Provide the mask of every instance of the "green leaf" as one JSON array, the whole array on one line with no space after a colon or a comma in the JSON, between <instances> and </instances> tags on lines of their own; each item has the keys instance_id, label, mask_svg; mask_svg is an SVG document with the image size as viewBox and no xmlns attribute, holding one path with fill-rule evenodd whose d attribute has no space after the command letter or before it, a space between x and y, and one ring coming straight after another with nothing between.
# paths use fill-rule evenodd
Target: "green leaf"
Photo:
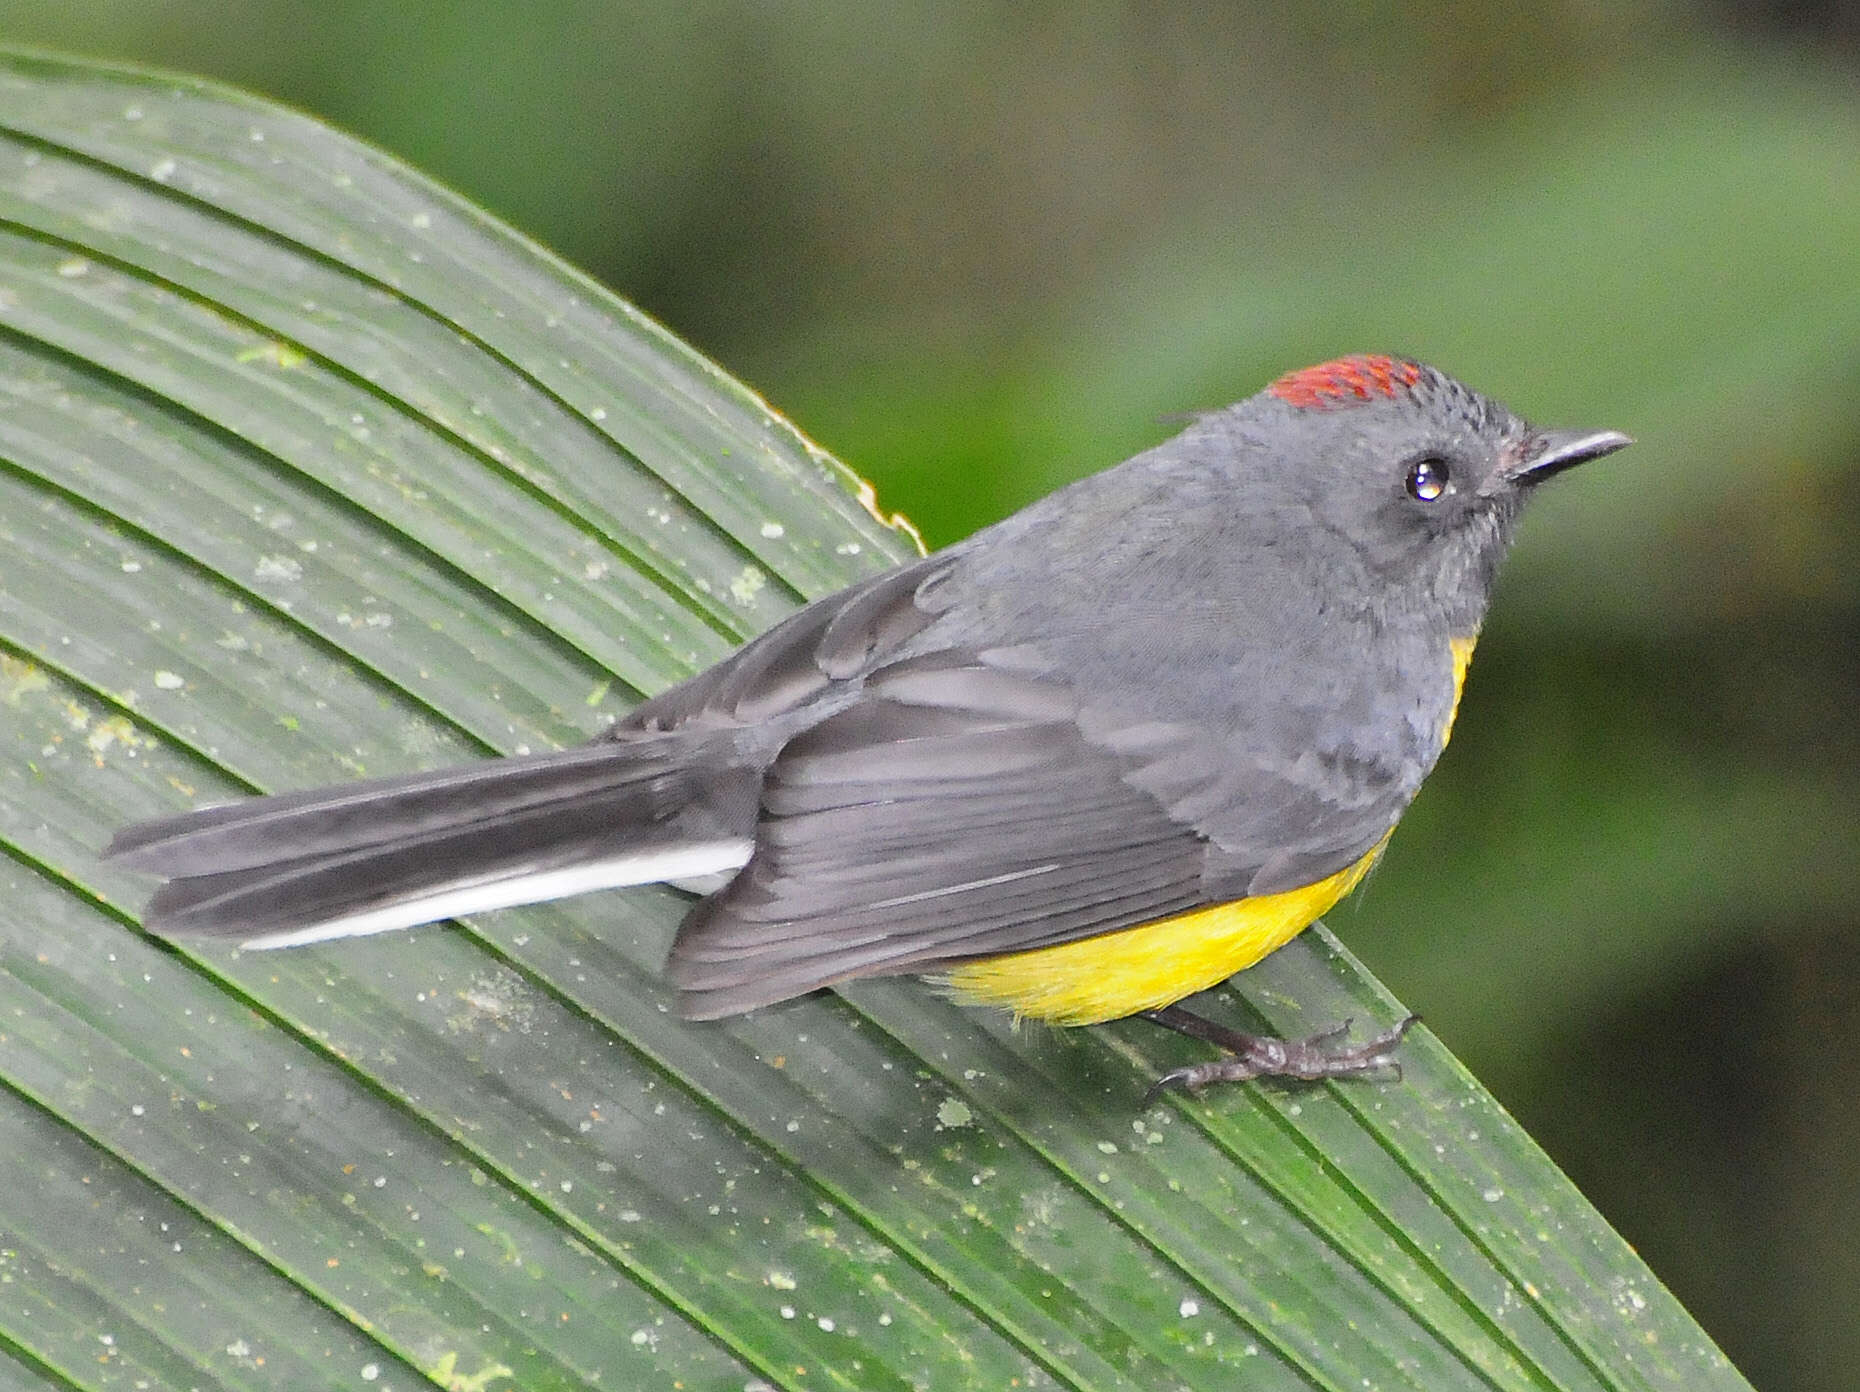
<instances>
[{"instance_id":1,"label":"green leaf","mask_svg":"<svg viewBox=\"0 0 1860 1392\"><path fill-rule=\"evenodd\" d=\"M953 1006L917 982L876 982L710 1026L676 1020L657 968L687 900L667 888L620 893L326 948L250 956L152 941L133 922L146 885L95 855L118 824L210 799L570 742L814 596L912 554L853 478L739 385L621 302L443 190L309 119L192 81L17 55L0 62L0 1130L17 1182L0 1188L0 1374L36 1386L686 1387L1735 1388L1745 1385L1628 1249L1424 1030L1410 1037L1401 1081L1232 1089L1140 1109L1146 1083L1196 1048L1136 1023L1052 1034ZM1210 1002L1234 1021L1302 1033L1349 1015L1365 1028L1402 1011L1319 929Z\"/></svg>"}]
</instances>

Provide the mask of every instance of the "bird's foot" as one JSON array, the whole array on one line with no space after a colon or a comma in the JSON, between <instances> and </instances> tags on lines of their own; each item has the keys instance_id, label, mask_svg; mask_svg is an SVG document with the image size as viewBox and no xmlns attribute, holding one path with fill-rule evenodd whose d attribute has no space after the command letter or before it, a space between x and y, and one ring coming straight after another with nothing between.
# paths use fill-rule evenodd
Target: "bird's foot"
<instances>
[{"instance_id":1,"label":"bird's foot","mask_svg":"<svg viewBox=\"0 0 1860 1392\"><path fill-rule=\"evenodd\" d=\"M1196 1092L1212 1084L1274 1077L1311 1081L1382 1072L1400 1079L1401 1067L1393 1053L1418 1016L1410 1015L1389 1029L1359 1044L1344 1044L1351 1020L1297 1041L1248 1034L1214 1023L1174 1005L1143 1013L1143 1017L1174 1031L1214 1044L1228 1057L1175 1069L1156 1080L1144 1098L1146 1108L1171 1087Z\"/></svg>"}]
</instances>

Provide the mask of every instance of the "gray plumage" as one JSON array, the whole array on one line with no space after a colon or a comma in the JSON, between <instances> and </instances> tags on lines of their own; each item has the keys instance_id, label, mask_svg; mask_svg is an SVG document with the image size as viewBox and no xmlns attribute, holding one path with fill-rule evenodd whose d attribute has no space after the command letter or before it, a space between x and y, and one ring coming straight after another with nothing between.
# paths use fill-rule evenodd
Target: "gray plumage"
<instances>
[{"instance_id":1,"label":"gray plumage","mask_svg":"<svg viewBox=\"0 0 1860 1392\"><path fill-rule=\"evenodd\" d=\"M500 904L523 882L575 887L574 866L655 866L682 846L704 846L733 879L692 909L668 966L690 1016L726 1015L843 980L1067 941L1227 900L1306 885L1355 863L1390 830L1438 756L1456 695L1448 639L1476 634L1527 482L1626 442L1623 436L1545 435L1440 373L1414 365L1397 391L1298 405L1269 392L1201 419L1164 445L1068 487L949 549L816 602L701 675L647 702L593 743L571 751L186 813L122 832L110 853L168 878L145 918L154 931L250 937L341 921L396 926L385 906L466 905L448 887L495 881ZM1421 501L1404 484L1415 460L1435 460L1452 480L1445 497Z\"/></svg>"}]
</instances>

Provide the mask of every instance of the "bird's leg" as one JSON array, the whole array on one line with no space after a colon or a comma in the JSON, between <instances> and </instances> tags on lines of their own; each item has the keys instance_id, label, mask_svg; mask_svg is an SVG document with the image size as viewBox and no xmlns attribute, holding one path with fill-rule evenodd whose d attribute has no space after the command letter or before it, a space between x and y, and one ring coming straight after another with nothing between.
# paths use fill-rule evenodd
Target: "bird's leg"
<instances>
[{"instance_id":1,"label":"bird's leg","mask_svg":"<svg viewBox=\"0 0 1860 1392\"><path fill-rule=\"evenodd\" d=\"M1247 1034L1202 1018L1174 1004L1142 1013L1142 1018L1218 1047L1229 1057L1179 1068L1160 1077L1145 1096L1145 1107L1171 1086L1196 1091L1213 1083L1246 1081L1267 1076L1309 1080L1344 1077L1389 1070L1399 1079L1400 1063L1393 1057L1396 1046L1419 1017L1411 1015L1359 1045L1342 1044L1351 1024L1351 1020L1301 1040L1286 1040Z\"/></svg>"}]
</instances>

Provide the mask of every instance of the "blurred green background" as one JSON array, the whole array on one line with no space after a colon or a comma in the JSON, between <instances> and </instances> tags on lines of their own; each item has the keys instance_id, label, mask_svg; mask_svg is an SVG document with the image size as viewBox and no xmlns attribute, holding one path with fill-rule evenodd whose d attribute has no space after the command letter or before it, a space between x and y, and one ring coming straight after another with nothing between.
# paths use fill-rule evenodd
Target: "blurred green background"
<instances>
[{"instance_id":1,"label":"blurred green background","mask_svg":"<svg viewBox=\"0 0 1860 1392\"><path fill-rule=\"evenodd\" d=\"M1425 356L1546 423L1628 429L1642 442L1537 504L1481 648L1454 746L1375 877L1331 923L1516 1112L1763 1389L1848 1389L1860 1374L1860 507L1860 18L1851 5L1486 4L937 4L702 0L681 4L17 0L0 12L0 39L211 74L319 113L451 183L632 298L760 390L942 543L1169 433L1167 415L1246 396L1280 371L1347 350L1388 349Z\"/></svg>"}]
</instances>

